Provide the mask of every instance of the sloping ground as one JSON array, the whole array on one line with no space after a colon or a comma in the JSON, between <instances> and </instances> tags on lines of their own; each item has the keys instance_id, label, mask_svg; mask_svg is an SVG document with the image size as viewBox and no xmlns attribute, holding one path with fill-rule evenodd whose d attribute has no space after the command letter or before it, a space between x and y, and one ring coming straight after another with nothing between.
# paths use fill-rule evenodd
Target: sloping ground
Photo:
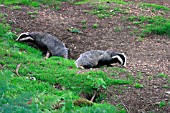
<instances>
[{"instance_id":1,"label":"sloping ground","mask_svg":"<svg viewBox=\"0 0 170 113\"><path fill-rule=\"evenodd\" d=\"M148 111L163 112L170 112L170 106L159 107L159 102L164 101L168 104L170 99L169 95L164 92L169 91L169 81L168 79L156 77L157 73L164 73L170 76L170 39L166 36L150 35L141 41L137 41L138 37L136 34L130 34L135 30L140 30L139 26L132 24L132 22L127 21L126 18L131 15L159 15L159 11L154 12L154 13L147 10L138 10L138 4L129 4L122 7L126 10L128 10L128 14L123 14L119 13L111 18L100 19L95 15L90 14L86 13L87 10L91 10L93 6L89 4L79 5L72 5L68 3L63 3L60 10L52 10L43 6L39 9L35 9L28 7L22 6L21 10L13 10L8 7L0 6L0 13L6 14L8 23L10 23L13 29L13 31L17 31L17 34L24 32L30 31L40 31L52 34L56 36L64 42L70 50L70 59L76 59L82 53L88 50L99 49L105 50L110 49L120 52L125 52L128 58L127 61L127 71L131 72L136 79L141 72L139 83L144 84L144 88L138 89L129 86L129 88L125 89L121 92L114 86L110 87L107 93L108 98L107 101L115 105L117 102L116 98L126 107L128 112L143 112ZM68 30L72 27L82 31L79 33L72 33ZM169 17L170 12L168 12L163 16ZM28 14L28 12L35 12L36 10L37 14ZM86 28L83 28L83 21L85 21ZM113 3L109 3L114 7L118 6ZM99 24L95 29L93 24ZM110 73L110 70L104 69L104 71ZM168 88L162 88L166 85ZM124 77L120 75L119 78ZM169 2L165 2L168 4L167 7ZM129 7L130 11L127 7Z\"/></svg>"},{"instance_id":2,"label":"sloping ground","mask_svg":"<svg viewBox=\"0 0 170 113\"><path fill-rule=\"evenodd\" d=\"M122 14L119 14L110 19L99 19L98 17L82 12L85 10L89 10L92 8L88 5L77 6L66 3L62 7L60 11L55 11L48 9L43 8L38 11L38 15L32 16L26 12L32 12L37 11L26 7L22 7L21 11L15 10L11 10L1 7L3 12L7 14L7 20L12 23L13 28L18 28L22 30L18 33L30 31L40 31L53 34L63 41L67 45L70 50L70 58L75 59L82 53L88 50L99 49L105 50L110 49L120 52L125 52L128 57L127 68L135 68L141 71L146 72L150 74L156 74L162 72L166 74L170 74L169 69L170 71L169 62L170 58L168 52L169 45L169 41L168 37L164 36L165 37L160 36L152 35L144 40L143 42L139 42L136 40L137 36L129 34L131 31L139 29L138 27L127 21L122 20ZM72 33L67 30L72 27L73 27L83 32L78 34L76 33ZM88 21L86 23L87 28L85 29L82 28L82 20ZM141 12L135 12L138 10L132 10L132 14L141 14ZM99 25L97 29L91 27L96 23ZM143 13L148 15L151 13L146 11ZM127 7L134 7L134 5L130 5L132 6Z\"/></svg>"}]
</instances>

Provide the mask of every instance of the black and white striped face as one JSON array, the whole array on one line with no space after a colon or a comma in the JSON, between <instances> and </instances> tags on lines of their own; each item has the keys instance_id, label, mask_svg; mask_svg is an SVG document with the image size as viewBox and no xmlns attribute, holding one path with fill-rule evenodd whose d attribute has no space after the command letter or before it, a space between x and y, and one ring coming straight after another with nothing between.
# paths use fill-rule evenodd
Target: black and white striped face
<instances>
[{"instance_id":1,"label":"black and white striped face","mask_svg":"<svg viewBox=\"0 0 170 113\"><path fill-rule=\"evenodd\" d=\"M30 35L28 32L26 33L21 33L17 39L15 40L17 41L21 41L19 42L24 41L33 41L34 40Z\"/></svg>"},{"instance_id":2,"label":"black and white striped face","mask_svg":"<svg viewBox=\"0 0 170 113\"><path fill-rule=\"evenodd\" d=\"M126 55L123 53L119 53L111 58L115 59L119 59L118 60L122 66L126 67Z\"/></svg>"}]
</instances>

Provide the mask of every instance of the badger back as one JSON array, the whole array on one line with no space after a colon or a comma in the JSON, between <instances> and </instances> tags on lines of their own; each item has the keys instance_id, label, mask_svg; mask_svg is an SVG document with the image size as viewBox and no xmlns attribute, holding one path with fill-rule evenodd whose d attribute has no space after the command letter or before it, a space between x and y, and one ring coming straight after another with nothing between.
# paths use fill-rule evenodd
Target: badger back
<instances>
[{"instance_id":1,"label":"badger back","mask_svg":"<svg viewBox=\"0 0 170 113\"><path fill-rule=\"evenodd\" d=\"M68 58L68 48L66 48L64 43L63 43L57 38L53 36L48 34L46 37L46 38L41 39L43 44L46 45L50 53L54 56L60 56L66 58Z\"/></svg>"},{"instance_id":2,"label":"badger back","mask_svg":"<svg viewBox=\"0 0 170 113\"><path fill-rule=\"evenodd\" d=\"M43 33L39 32L32 32L31 31L30 36L34 38L36 44L40 46L41 47L45 47L46 46L43 41L43 40L48 38L48 34Z\"/></svg>"},{"instance_id":3,"label":"badger back","mask_svg":"<svg viewBox=\"0 0 170 113\"><path fill-rule=\"evenodd\" d=\"M80 56L76 61L76 65L79 69L79 67L82 68L80 67L89 68L97 67L99 59L100 59L102 54L103 54L103 51L99 50L91 50L93 51L88 51L80 55Z\"/></svg>"}]
</instances>

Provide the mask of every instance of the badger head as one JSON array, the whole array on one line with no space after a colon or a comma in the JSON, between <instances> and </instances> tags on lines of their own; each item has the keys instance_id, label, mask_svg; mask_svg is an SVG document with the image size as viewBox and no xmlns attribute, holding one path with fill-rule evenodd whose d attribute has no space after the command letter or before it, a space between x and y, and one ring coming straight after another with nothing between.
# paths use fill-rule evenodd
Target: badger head
<instances>
[{"instance_id":1,"label":"badger head","mask_svg":"<svg viewBox=\"0 0 170 113\"><path fill-rule=\"evenodd\" d=\"M117 53L116 55L112 56L112 59L117 59L120 64L125 67L126 67L126 55L123 53Z\"/></svg>"},{"instance_id":2,"label":"badger head","mask_svg":"<svg viewBox=\"0 0 170 113\"><path fill-rule=\"evenodd\" d=\"M15 40L20 42L25 41L34 41L34 40L28 32L24 33L21 33L17 39Z\"/></svg>"}]
</instances>

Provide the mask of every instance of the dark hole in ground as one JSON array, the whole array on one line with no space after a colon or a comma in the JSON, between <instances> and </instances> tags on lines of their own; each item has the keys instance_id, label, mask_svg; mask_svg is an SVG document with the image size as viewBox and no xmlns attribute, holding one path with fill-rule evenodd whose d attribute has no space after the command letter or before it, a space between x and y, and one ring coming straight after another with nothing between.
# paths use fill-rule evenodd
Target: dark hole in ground
<instances>
[{"instance_id":1,"label":"dark hole in ground","mask_svg":"<svg viewBox=\"0 0 170 113\"><path fill-rule=\"evenodd\" d=\"M61 90L63 90L63 87L59 84L61 83L55 83L54 86L54 88Z\"/></svg>"}]
</instances>

